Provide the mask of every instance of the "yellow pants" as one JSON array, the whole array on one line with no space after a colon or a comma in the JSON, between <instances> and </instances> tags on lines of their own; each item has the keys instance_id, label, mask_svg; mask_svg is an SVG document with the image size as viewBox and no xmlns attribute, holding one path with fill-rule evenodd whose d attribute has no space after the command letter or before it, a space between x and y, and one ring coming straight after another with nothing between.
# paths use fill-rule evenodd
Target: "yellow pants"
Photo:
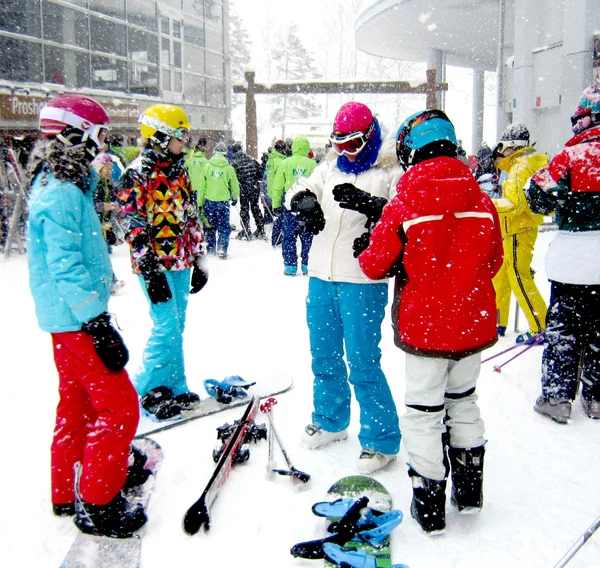
<instances>
[{"instance_id":1,"label":"yellow pants","mask_svg":"<svg viewBox=\"0 0 600 568\"><path fill-rule=\"evenodd\" d=\"M498 313L498 325L508 327L511 292L515 294L520 309L524 312L531 331L537 333L545 328L547 306L534 281L530 268L535 244L538 232L537 228L532 228L520 233L512 235L506 235L503 240L504 256L504 264L492 282L496 292L496 302Z\"/></svg>"}]
</instances>

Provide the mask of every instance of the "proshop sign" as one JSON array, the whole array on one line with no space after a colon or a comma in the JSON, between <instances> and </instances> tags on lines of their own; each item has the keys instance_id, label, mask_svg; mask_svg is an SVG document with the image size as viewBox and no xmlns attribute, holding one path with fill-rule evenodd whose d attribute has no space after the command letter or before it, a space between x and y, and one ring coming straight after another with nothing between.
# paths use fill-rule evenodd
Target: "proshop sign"
<instances>
[{"instance_id":1,"label":"proshop sign","mask_svg":"<svg viewBox=\"0 0 600 568\"><path fill-rule=\"evenodd\" d=\"M2 119L6 121L31 121L36 123L41 109L46 105L48 99L37 97L9 95L0 95L0 114Z\"/></svg>"}]
</instances>

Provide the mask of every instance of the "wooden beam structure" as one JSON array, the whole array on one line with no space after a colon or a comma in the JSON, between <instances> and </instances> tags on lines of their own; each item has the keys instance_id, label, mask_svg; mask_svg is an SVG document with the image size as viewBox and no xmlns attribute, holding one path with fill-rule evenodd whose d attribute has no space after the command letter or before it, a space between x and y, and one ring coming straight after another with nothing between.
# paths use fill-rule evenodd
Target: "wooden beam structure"
<instances>
[{"instance_id":1,"label":"wooden beam structure","mask_svg":"<svg viewBox=\"0 0 600 568\"><path fill-rule=\"evenodd\" d=\"M266 85L255 82L255 71L245 71L245 85L233 85L233 93L244 93L246 97L246 141L247 153L256 158L258 157L258 137L255 95L264 94L309 94L372 93L403 94L426 94L426 109L432 109L437 107L436 92L448 90L448 83L437 83L435 69L428 69L426 73L426 82L415 86L406 81L358 81L336 82L283 82Z\"/></svg>"}]
</instances>

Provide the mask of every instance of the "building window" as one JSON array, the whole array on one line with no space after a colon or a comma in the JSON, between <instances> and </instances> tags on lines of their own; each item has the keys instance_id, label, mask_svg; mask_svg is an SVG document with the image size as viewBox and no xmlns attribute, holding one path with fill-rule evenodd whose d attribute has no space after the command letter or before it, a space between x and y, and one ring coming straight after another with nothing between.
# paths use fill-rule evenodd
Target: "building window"
<instances>
[{"instance_id":1,"label":"building window","mask_svg":"<svg viewBox=\"0 0 600 568\"><path fill-rule=\"evenodd\" d=\"M157 66L138 63L130 63L129 68L130 72L129 77L129 88L131 93L142 94L153 96L158 96L159 92L158 83L158 68Z\"/></svg>"},{"instance_id":2,"label":"building window","mask_svg":"<svg viewBox=\"0 0 600 568\"><path fill-rule=\"evenodd\" d=\"M49 40L62 45L69 45L89 49L89 44L88 15L79 11L63 6L47 2L44 5L43 17L44 29L43 33L45 39Z\"/></svg>"},{"instance_id":3,"label":"building window","mask_svg":"<svg viewBox=\"0 0 600 568\"><path fill-rule=\"evenodd\" d=\"M70 87L83 88L91 86L90 77L90 55L86 52L80 52L56 47L52 47L47 45L44 49L44 58L45 64L44 68L45 80L48 83L53 83L63 85Z\"/></svg>"},{"instance_id":4,"label":"building window","mask_svg":"<svg viewBox=\"0 0 600 568\"><path fill-rule=\"evenodd\" d=\"M170 70L168 69L162 69L161 73L162 79L162 89L165 91L171 91L171 79Z\"/></svg>"},{"instance_id":5,"label":"building window","mask_svg":"<svg viewBox=\"0 0 600 568\"><path fill-rule=\"evenodd\" d=\"M169 38L161 37L161 65L166 66L170 66L170 42Z\"/></svg>"},{"instance_id":6,"label":"building window","mask_svg":"<svg viewBox=\"0 0 600 568\"><path fill-rule=\"evenodd\" d=\"M40 12L40 0L13 0L9 2L0 2L0 30L4 30L9 32L41 38Z\"/></svg>"},{"instance_id":7,"label":"building window","mask_svg":"<svg viewBox=\"0 0 600 568\"><path fill-rule=\"evenodd\" d=\"M7 80L29 82L42 82L42 53L41 44L33 42L21 40L0 36L0 53L2 53L2 57L0 57L0 78Z\"/></svg>"},{"instance_id":8,"label":"building window","mask_svg":"<svg viewBox=\"0 0 600 568\"><path fill-rule=\"evenodd\" d=\"M205 11L206 19L211 21L214 24L222 28L223 20L223 6L221 0L205 0Z\"/></svg>"},{"instance_id":9,"label":"building window","mask_svg":"<svg viewBox=\"0 0 600 568\"><path fill-rule=\"evenodd\" d=\"M115 58L102 57L93 55L91 59L92 65L92 87L102 89L123 91L127 92L127 66L126 62Z\"/></svg>"},{"instance_id":10,"label":"building window","mask_svg":"<svg viewBox=\"0 0 600 568\"><path fill-rule=\"evenodd\" d=\"M89 9L105 15L106 15L121 19L125 19L125 9L124 0L89 0Z\"/></svg>"},{"instance_id":11,"label":"building window","mask_svg":"<svg viewBox=\"0 0 600 568\"><path fill-rule=\"evenodd\" d=\"M157 31L156 2L153 0L127 0L127 17L128 23L136 25L152 31Z\"/></svg>"},{"instance_id":12,"label":"building window","mask_svg":"<svg viewBox=\"0 0 600 568\"><path fill-rule=\"evenodd\" d=\"M98 52L109 53L125 57L127 53L126 46L126 29L125 25L90 15L90 28L91 50Z\"/></svg>"},{"instance_id":13,"label":"building window","mask_svg":"<svg viewBox=\"0 0 600 568\"><path fill-rule=\"evenodd\" d=\"M183 76L182 72L178 71L174 71L173 73L173 77L174 81L173 90L174 92L181 93L183 89Z\"/></svg>"},{"instance_id":14,"label":"building window","mask_svg":"<svg viewBox=\"0 0 600 568\"><path fill-rule=\"evenodd\" d=\"M224 91L224 85L222 80L219 80L207 78L206 81L206 93L207 105L212 106L219 107L224 106L225 102Z\"/></svg>"},{"instance_id":15,"label":"building window","mask_svg":"<svg viewBox=\"0 0 600 568\"><path fill-rule=\"evenodd\" d=\"M152 33L143 31L133 28L129 28L128 32L129 50L128 49L129 58L137 62L140 62L156 64L158 63L158 37Z\"/></svg>"},{"instance_id":16,"label":"building window","mask_svg":"<svg viewBox=\"0 0 600 568\"><path fill-rule=\"evenodd\" d=\"M205 28L205 47L212 50L220 53L224 53L224 38L222 29L217 29L211 26L206 25Z\"/></svg>"},{"instance_id":17,"label":"building window","mask_svg":"<svg viewBox=\"0 0 600 568\"><path fill-rule=\"evenodd\" d=\"M196 104L205 104L206 100L205 92L206 88L206 79L200 76L187 73L185 75L185 99L191 103Z\"/></svg>"},{"instance_id":18,"label":"building window","mask_svg":"<svg viewBox=\"0 0 600 568\"><path fill-rule=\"evenodd\" d=\"M191 14L195 16L199 17L203 19L204 17L204 9L203 0L183 0L183 10L184 14Z\"/></svg>"},{"instance_id":19,"label":"building window","mask_svg":"<svg viewBox=\"0 0 600 568\"><path fill-rule=\"evenodd\" d=\"M204 55L205 53L203 49L185 44L184 61L184 67L185 71L203 74L205 73Z\"/></svg>"},{"instance_id":20,"label":"building window","mask_svg":"<svg viewBox=\"0 0 600 568\"><path fill-rule=\"evenodd\" d=\"M205 39L204 28L188 24L185 24L184 29L184 40L186 44L191 44L200 47L205 47Z\"/></svg>"},{"instance_id":21,"label":"building window","mask_svg":"<svg viewBox=\"0 0 600 568\"><path fill-rule=\"evenodd\" d=\"M212 77L222 79L224 78L224 59L222 55L206 52L206 74Z\"/></svg>"},{"instance_id":22,"label":"building window","mask_svg":"<svg viewBox=\"0 0 600 568\"><path fill-rule=\"evenodd\" d=\"M174 38L181 39L181 23L177 21L172 21L172 34Z\"/></svg>"}]
</instances>

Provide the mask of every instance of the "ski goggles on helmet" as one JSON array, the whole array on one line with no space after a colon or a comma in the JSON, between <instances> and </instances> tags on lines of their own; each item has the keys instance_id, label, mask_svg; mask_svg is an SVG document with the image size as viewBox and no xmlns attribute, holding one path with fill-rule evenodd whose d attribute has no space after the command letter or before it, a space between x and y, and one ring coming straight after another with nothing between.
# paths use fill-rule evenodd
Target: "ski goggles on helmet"
<instances>
[{"instance_id":1,"label":"ski goggles on helmet","mask_svg":"<svg viewBox=\"0 0 600 568\"><path fill-rule=\"evenodd\" d=\"M578 134L583 131L589 128L598 122L598 118L600 118L600 115L592 113L588 108L585 112L581 112L572 116L571 118L572 130L574 134Z\"/></svg>"},{"instance_id":2,"label":"ski goggles on helmet","mask_svg":"<svg viewBox=\"0 0 600 568\"><path fill-rule=\"evenodd\" d=\"M506 141L501 141L494 147L493 152L493 156L498 156L504 153L507 149L512 148L523 148L530 145L529 140L510 140Z\"/></svg>"},{"instance_id":3,"label":"ski goggles on helmet","mask_svg":"<svg viewBox=\"0 0 600 568\"><path fill-rule=\"evenodd\" d=\"M330 141L335 152L339 155L355 156L362 151L374 132L375 126L375 121L373 121L366 132L356 131L348 134L332 133L329 138Z\"/></svg>"}]
</instances>

